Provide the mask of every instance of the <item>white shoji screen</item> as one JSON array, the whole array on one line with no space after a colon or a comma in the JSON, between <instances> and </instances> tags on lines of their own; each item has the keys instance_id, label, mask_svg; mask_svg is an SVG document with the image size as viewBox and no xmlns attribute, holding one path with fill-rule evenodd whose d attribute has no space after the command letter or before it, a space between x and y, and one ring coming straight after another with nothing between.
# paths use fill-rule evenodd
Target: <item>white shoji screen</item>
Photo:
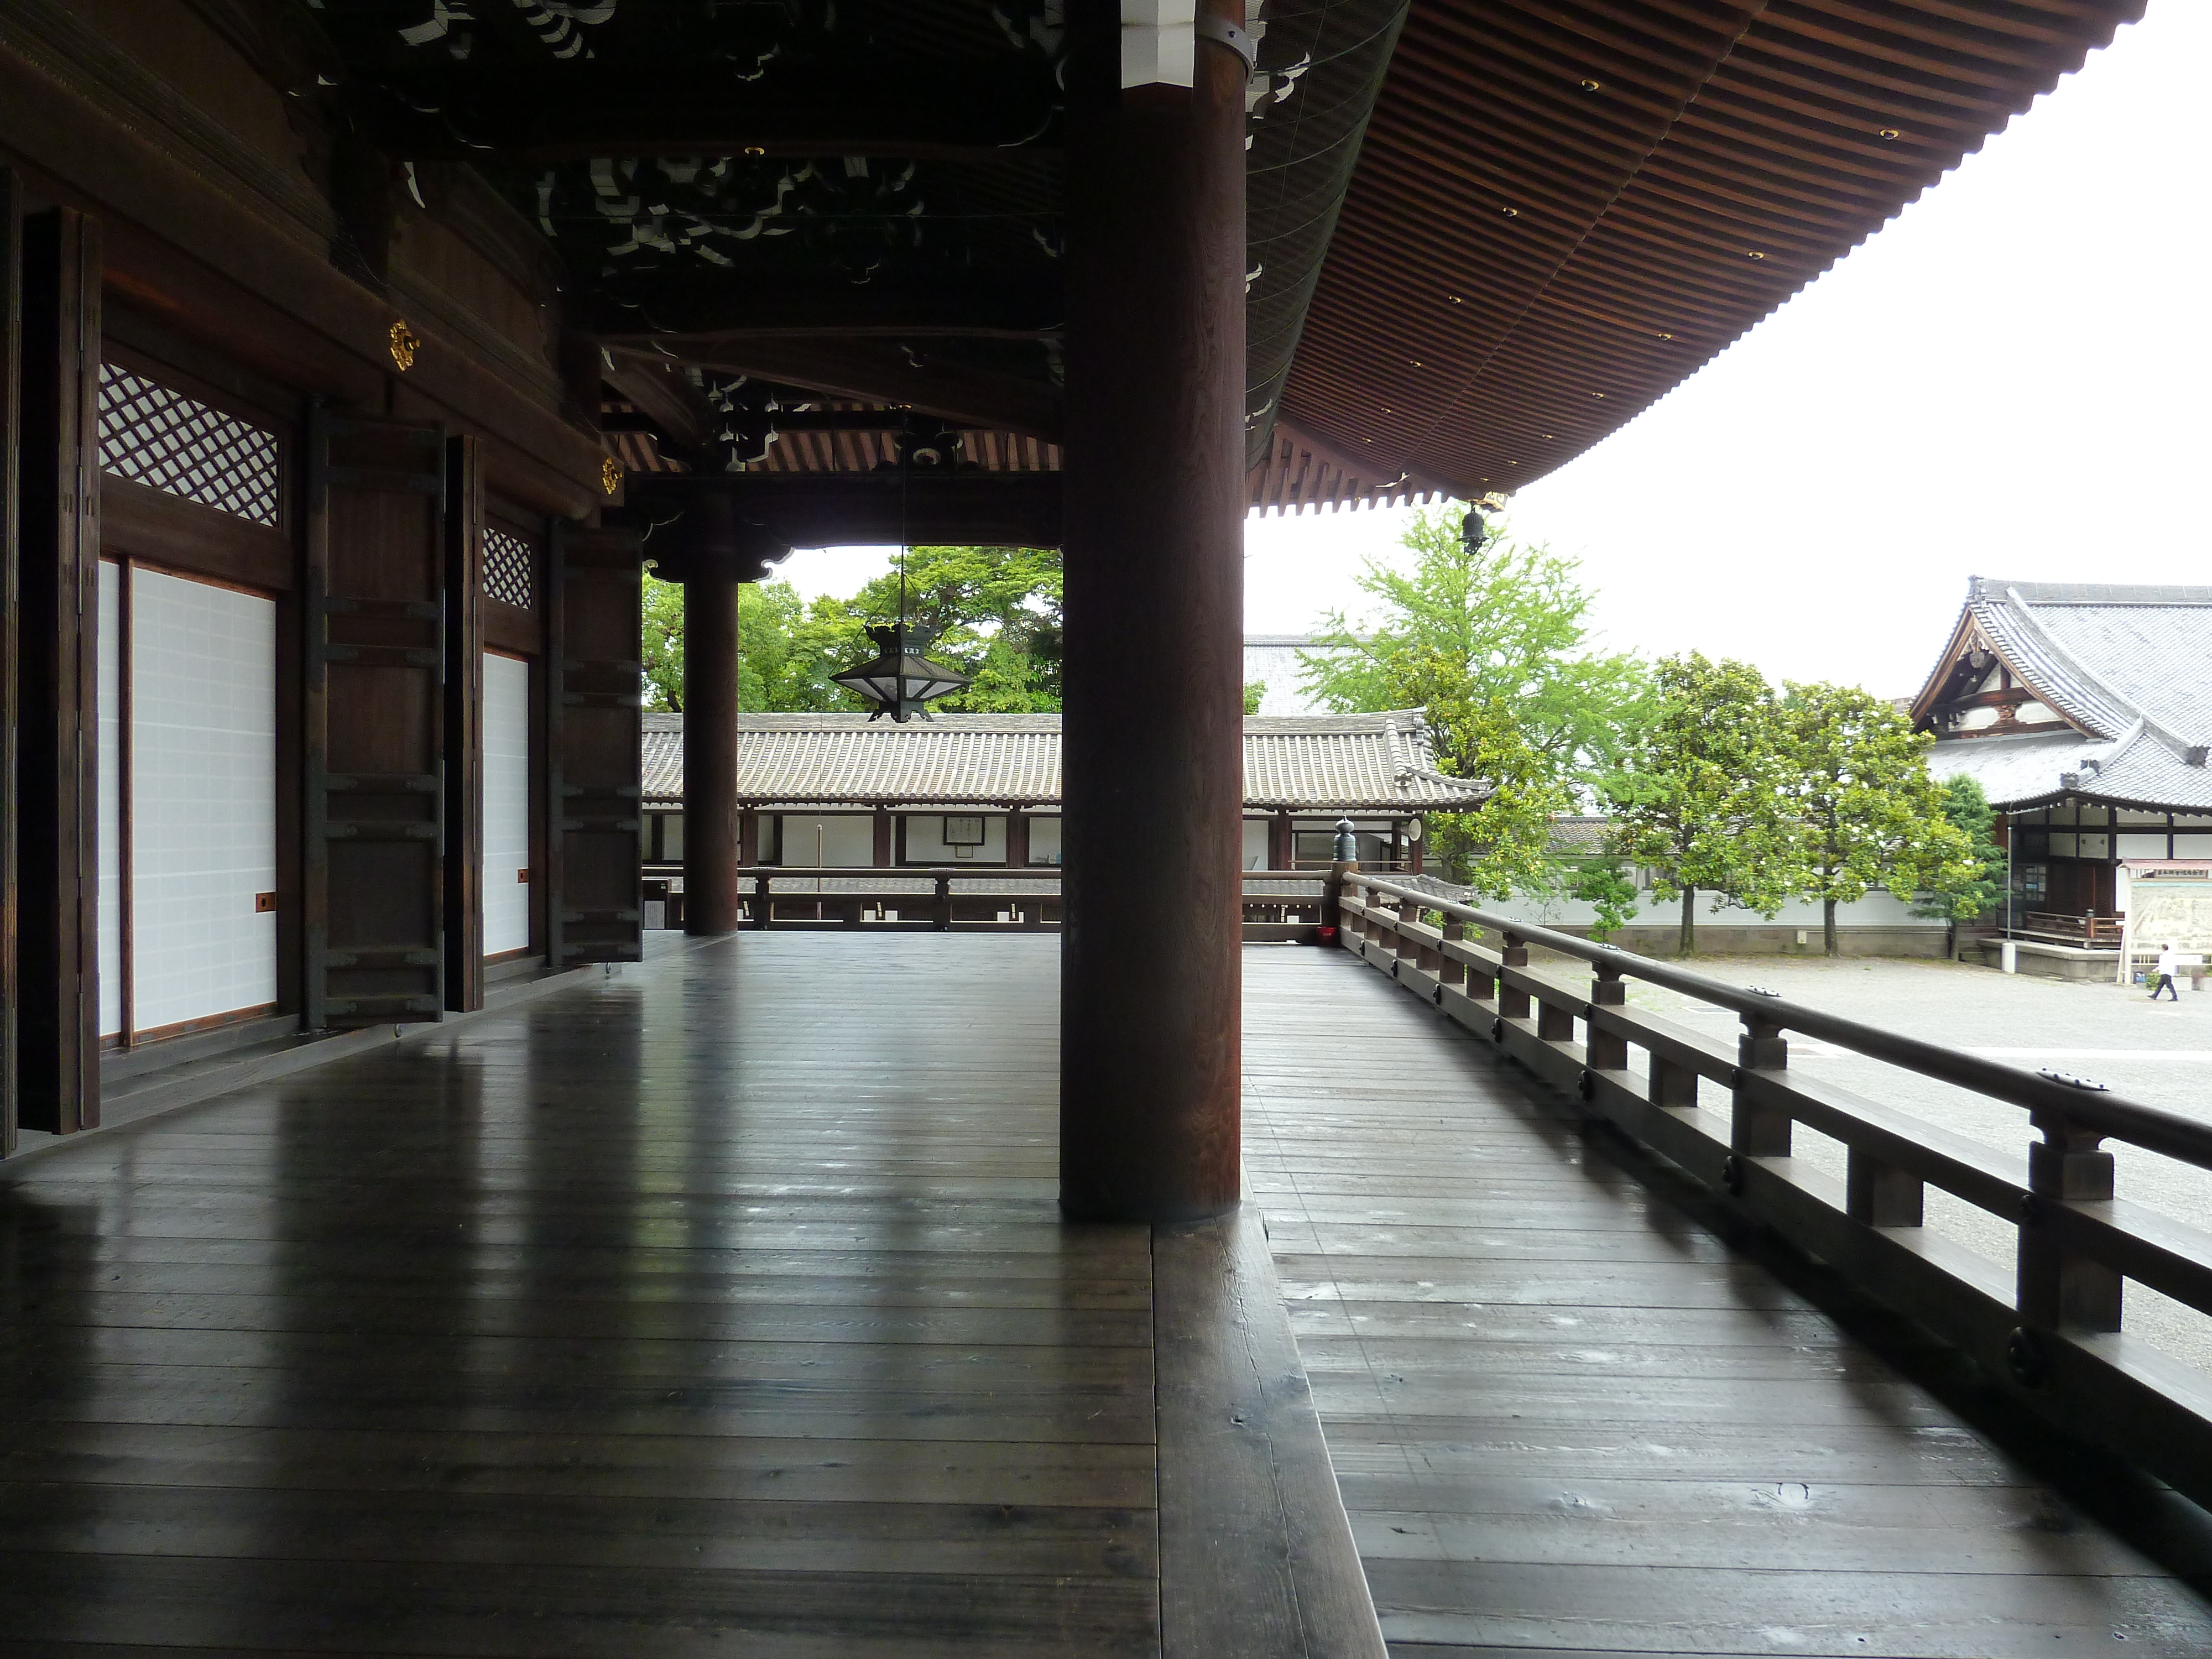
<instances>
[{"instance_id":1,"label":"white shoji screen","mask_svg":"<svg viewBox=\"0 0 2212 1659\"><path fill-rule=\"evenodd\" d=\"M272 600L137 568L131 590L134 1026L140 1031L273 1003L276 995L276 915L256 911L257 895L276 890L276 618Z\"/></svg>"},{"instance_id":2,"label":"white shoji screen","mask_svg":"<svg viewBox=\"0 0 2212 1659\"><path fill-rule=\"evenodd\" d=\"M99 569L97 720L99 1032L103 1036L119 1034L122 1025L122 912L120 842L120 568L112 561L101 560Z\"/></svg>"},{"instance_id":3,"label":"white shoji screen","mask_svg":"<svg viewBox=\"0 0 2212 1659\"><path fill-rule=\"evenodd\" d=\"M483 659L483 950L487 956L526 948L530 943L530 886L520 878L530 866L530 665L527 662L487 653Z\"/></svg>"}]
</instances>

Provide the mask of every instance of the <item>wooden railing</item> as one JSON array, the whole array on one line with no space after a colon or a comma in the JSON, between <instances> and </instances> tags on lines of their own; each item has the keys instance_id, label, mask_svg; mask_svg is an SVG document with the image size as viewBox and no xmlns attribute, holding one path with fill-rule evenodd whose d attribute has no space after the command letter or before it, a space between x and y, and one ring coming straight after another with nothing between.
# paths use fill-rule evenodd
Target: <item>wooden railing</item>
<instances>
[{"instance_id":1,"label":"wooden railing","mask_svg":"<svg viewBox=\"0 0 2212 1659\"><path fill-rule=\"evenodd\" d=\"M2116 916L2098 917L2044 912L2025 912L2014 931L2017 935L2038 937L2088 948L2118 948L2123 941L2125 919Z\"/></svg>"},{"instance_id":2,"label":"wooden railing","mask_svg":"<svg viewBox=\"0 0 2212 1659\"><path fill-rule=\"evenodd\" d=\"M1415 882L1352 872L1343 883L1340 939L1344 946L1686 1173L1722 1199L1972 1357L1999 1383L2065 1428L2129 1457L2203 1502L2212 1501L2212 1376L2124 1328L2124 1284L2131 1279L2203 1314L2212 1313L2212 1232L2115 1195L2112 1141L2212 1170L2212 1127L2055 1072L2034 1073L1828 1013L1438 896ZM1790 1070L1787 1034L1794 1032L2025 1111L2021 1151L2000 1152L1871 1097ZM1996 1218L2017 1235L2017 1264L2010 1269L1925 1225L1924 1190L1931 1185ZM1625 1001L1629 980L1661 986L1737 1013L1743 1029L1735 1048ZM1792 1155L1792 1131L1799 1124L1842 1144L1848 1164L1842 1180ZM1528 966L1529 945L1591 963L1591 980L1571 984ZM1632 1048L1648 1057L1642 1074L1630 1066ZM1503 941L1497 950L1477 942L1485 929Z\"/></svg>"},{"instance_id":3,"label":"wooden railing","mask_svg":"<svg viewBox=\"0 0 2212 1659\"><path fill-rule=\"evenodd\" d=\"M865 929L981 932L1058 931L1061 922L1060 870L1055 866L1021 868L931 867L818 869L757 866L738 872L744 927L783 930ZM1327 877L1312 872L1253 872L1243 875L1243 936L1247 942L1319 942Z\"/></svg>"}]
</instances>

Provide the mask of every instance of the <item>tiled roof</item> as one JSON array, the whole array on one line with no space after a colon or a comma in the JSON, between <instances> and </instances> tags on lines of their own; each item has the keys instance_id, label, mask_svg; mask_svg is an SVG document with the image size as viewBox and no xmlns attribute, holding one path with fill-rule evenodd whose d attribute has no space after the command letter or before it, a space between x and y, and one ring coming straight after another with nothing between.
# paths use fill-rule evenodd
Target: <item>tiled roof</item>
<instances>
[{"instance_id":1,"label":"tiled roof","mask_svg":"<svg viewBox=\"0 0 2212 1659\"><path fill-rule=\"evenodd\" d=\"M1304 671L1299 660L1301 653L1326 649L1313 636L1302 635L1246 635L1243 642L1243 678L1247 685L1258 681L1267 686L1260 705L1261 714L1272 716L1301 715L1318 712L1316 703L1300 684Z\"/></svg>"},{"instance_id":2,"label":"tiled roof","mask_svg":"<svg viewBox=\"0 0 2212 1659\"><path fill-rule=\"evenodd\" d=\"M864 806L933 804L1057 805L1060 799L1060 717L1054 714L943 714L902 726L857 714L749 714L739 717L738 793L749 803ZM1468 810L1488 798L1488 786L1437 773L1419 709L1368 714L1248 718L1245 722L1245 791L1248 807L1319 811ZM669 713L644 715L643 792L647 802L675 805L683 799L683 716Z\"/></svg>"},{"instance_id":3,"label":"tiled roof","mask_svg":"<svg viewBox=\"0 0 2212 1659\"><path fill-rule=\"evenodd\" d=\"M1965 616L2036 697L2081 730L2069 734L1945 738L1929 754L1938 776L1966 772L1979 780L1993 804L2011 808L2074 794L2087 799L2188 811L2212 811L2212 772L2203 763L2206 744L2212 740L2212 586L2040 583L1972 577Z\"/></svg>"}]
</instances>

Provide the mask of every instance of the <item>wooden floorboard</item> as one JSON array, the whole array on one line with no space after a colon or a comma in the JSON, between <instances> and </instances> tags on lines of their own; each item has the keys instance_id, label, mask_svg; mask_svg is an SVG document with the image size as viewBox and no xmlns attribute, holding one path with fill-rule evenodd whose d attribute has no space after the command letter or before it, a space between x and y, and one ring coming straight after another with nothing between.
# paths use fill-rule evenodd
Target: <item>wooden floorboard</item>
<instances>
[{"instance_id":1,"label":"wooden floorboard","mask_svg":"<svg viewBox=\"0 0 2212 1659\"><path fill-rule=\"evenodd\" d=\"M1056 939L889 941L757 934L659 960L445 1035L427 1034L95 1136L0 1170L0 1651L13 1656L318 1654L681 1659L701 1656L1064 1659L1159 1655L1159 1545L1150 1230L1064 1225L1056 1213Z\"/></svg>"},{"instance_id":2,"label":"wooden floorboard","mask_svg":"<svg viewBox=\"0 0 2212 1659\"><path fill-rule=\"evenodd\" d=\"M1395 1659L1594 1659L1595 1655L1895 1655L1966 1659L2212 1652L2212 1611L2182 1581L2022 1469L1941 1401L1758 1262L1735 1254L1644 1177L1578 1133L1574 1111L1388 980L1340 952L1284 949L1246 951L1246 1140L1252 1202L1263 1212L1290 1316L1385 1633Z\"/></svg>"}]
</instances>

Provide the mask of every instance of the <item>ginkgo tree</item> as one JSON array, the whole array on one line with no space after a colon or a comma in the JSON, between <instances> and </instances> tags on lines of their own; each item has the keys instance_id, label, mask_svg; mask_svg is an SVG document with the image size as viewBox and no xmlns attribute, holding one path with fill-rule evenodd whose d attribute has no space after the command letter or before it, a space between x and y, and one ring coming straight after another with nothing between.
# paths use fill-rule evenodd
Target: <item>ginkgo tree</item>
<instances>
[{"instance_id":1,"label":"ginkgo tree","mask_svg":"<svg viewBox=\"0 0 2212 1659\"><path fill-rule=\"evenodd\" d=\"M1325 708L1346 712L1423 708L1439 770L1492 783L1494 793L1479 810L1430 817L1431 850L1450 872L1483 893L1556 892L1573 872L1554 853L1551 827L1613 764L1648 695L1648 677L1639 658L1597 648L1589 636L1592 593L1580 583L1577 562L1495 535L1467 539L1462 502L1416 514L1401 539L1412 559L1404 564L1369 560L1357 583L1373 607L1356 622L1340 611L1325 615L1311 650L1300 654L1302 687Z\"/></svg>"}]
</instances>

